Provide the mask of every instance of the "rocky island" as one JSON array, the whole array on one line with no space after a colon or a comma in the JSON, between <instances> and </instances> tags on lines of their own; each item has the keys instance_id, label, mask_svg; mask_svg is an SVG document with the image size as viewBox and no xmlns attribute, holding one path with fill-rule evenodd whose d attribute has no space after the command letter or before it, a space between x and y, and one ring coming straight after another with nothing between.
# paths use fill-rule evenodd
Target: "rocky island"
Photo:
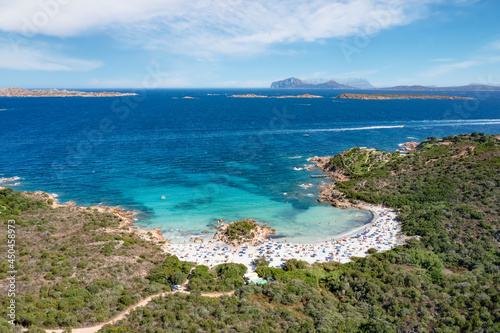
<instances>
[{"instance_id":1,"label":"rocky island","mask_svg":"<svg viewBox=\"0 0 500 333\"><path fill-rule=\"evenodd\" d=\"M108 92L105 91L101 92L94 92L72 91L64 89L62 90L55 89L39 90L31 90L20 88L11 87L7 88L0 88L0 97L111 97L134 96L139 94L134 93L130 93Z\"/></svg>"},{"instance_id":2,"label":"rocky island","mask_svg":"<svg viewBox=\"0 0 500 333\"><path fill-rule=\"evenodd\" d=\"M221 241L227 244L234 246L245 244L257 245L261 242L266 240L268 235L275 233L275 230L267 226L261 226L254 220L248 220L235 221L219 227L217 227L218 231L214 236L214 241Z\"/></svg>"},{"instance_id":3,"label":"rocky island","mask_svg":"<svg viewBox=\"0 0 500 333\"><path fill-rule=\"evenodd\" d=\"M239 98L267 98L269 97L264 95L248 94L245 94L241 95L232 95L228 97Z\"/></svg>"},{"instance_id":4,"label":"rocky island","mask_svg":"<svg viewBox=\"0 0 500 333\"><path fill-rule=\"evenodd\" d=\"M338 96L334 98L345 99L372 100L380 100L403 99L452 99L450 100L457 99L474 99L469 97L454 96L448 95L432 95L410 94L363 94L345 93Z\"/></svg>"},{"instance_id":5,"label":"rocky island","mask_svg":"<svg viewBox=\"0 0 500 333\"><path fill-rule=\"evenodd\" d=\"M275 98L323 98L323 96L307 94L303 94L301 95L288 95L278 96Z\"/></svg>"},{"instance_id":6,"label":"rocky island","mask_svg":"<svg viewBox=\"0 0 500 333\"><path fill-rule=\"evenodd\" d=\"M251 94L246 94L242 95L232 95L228 97L241 98L290 98L323 98L323 96L313 95L309 94L295 95L291 95L271 96L261 95Z\"/></svg>"}]
</instances>

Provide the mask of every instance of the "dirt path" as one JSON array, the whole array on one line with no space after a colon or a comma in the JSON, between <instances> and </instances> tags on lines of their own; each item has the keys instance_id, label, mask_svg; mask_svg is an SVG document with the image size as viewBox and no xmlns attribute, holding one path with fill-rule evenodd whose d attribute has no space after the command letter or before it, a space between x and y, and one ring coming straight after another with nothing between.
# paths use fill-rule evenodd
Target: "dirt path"
<instances>
[{"instance_id":1,"label":"dirt path","mask_svg":"<svg viewBox=\"0 0 500 333\"><path fill-rule=\"evenodd\" d=\"M81 328L72 328L72 333L93 333L97 332L106 325L115 323L123 319L131 312L137 308L140 307L146 306L153 298L166 296L166 295L178 293L189 294L188 286L192 271L191 271L188 277L185 282L181 285L182 289L180 290L160 293L146 297L136 304L126 309L113 318L103 323L98 324L94 326ZM232 295L234 291L228 292L209 292L201 293L201 296L208 297L217 297L228 296ZM49 333L62 333L65 329L45 329Z\"/></svg>"}]
</instances>

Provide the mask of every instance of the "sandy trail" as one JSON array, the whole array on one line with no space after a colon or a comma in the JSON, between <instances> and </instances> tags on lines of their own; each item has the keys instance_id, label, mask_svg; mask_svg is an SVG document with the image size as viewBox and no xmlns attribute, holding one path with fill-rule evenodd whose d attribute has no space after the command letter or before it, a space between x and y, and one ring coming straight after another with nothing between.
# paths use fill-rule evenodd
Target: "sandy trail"
<instances>
[{"instance_id":1,"label":"sandy trail","mask_svg":"<svg viewBox=\"0 0 500 333\"><path fill-rule=\"evenodd\" d=\"M187 280L181 285L182 289L180 290L160 293L146 297L136 304L126 309L113 318L103 323L98 324L94 326L89 327L77 328L72 328L72 333L93 333L97 332L105 326L111 324L115 323L125 318L131 312L137 308L145 306L155 298L177 293L189 294L188 286L192 271L191 272ZM201 293L201 296L208 297L217 297L228 296L232 295L234 291L228 292L209 292ZM60 333L64 332L64 329L45 329L49 333Z\"/></svg>"}]
</instances>

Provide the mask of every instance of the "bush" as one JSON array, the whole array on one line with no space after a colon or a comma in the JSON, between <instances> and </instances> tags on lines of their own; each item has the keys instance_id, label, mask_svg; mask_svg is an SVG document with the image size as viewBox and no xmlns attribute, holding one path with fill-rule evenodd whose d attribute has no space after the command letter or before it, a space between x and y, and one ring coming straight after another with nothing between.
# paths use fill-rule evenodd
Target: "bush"
<instances>
[{"instance_id":1,"label":"bush","mask_svg":"<svg viewBox=\"0 0 500 333\"><path fill-rule=\"evenodd\" d=\"M88 265L88 263L89 263L87 259L84 258L78 263L77 268L81 269L85 269Z\"/></svg>"},{"instance_id":2,"label":"bush","mask_svg":"<svg viewBox=\"0 0 500 333\"><path fill-rule=\"evenodd\" d=\"M191 269L195 264L190 262L184 262L179 260L177 256L173 256L169 255L161 265L161 266L153 268L150 273L146 278L152 282L156 282L161 284L168 285L172 284L173 279L178 282L173 284L181 284L185 280Z\"/></svg>"},{"instance_id":3,"label":"bush","mask_svg":"<svg viewBox=\"0 0 500 333\"><path fill-rule=\"evenodd\" d=\"M129 306L135 303L134 299L129 295L123 295L119 298L119 302L124 305L128 307Z\"/></svg>"},{"instance_id":4,"label":"bush","mask_svg":"<svg viewBox=\"0 0 500 333\"><path fill-rule=\"evenodd\" d=\"M244 239L252 239L254 236L252 230L256 228L256 222L248 220L243 220L241 221L236 221L228 225L225 231L227 236L230 241L236 240L237 241Z\"/></svg>"},{"instance_id":5,"label":"bush","mask_svg":"<svg viewBox=\"0 0 500 333\"><path fill-rule=\"evenodd\" d=\"M265 266L265 267L269 266L269 261L264 257L266 256L261 256L261 257L254 259L252 263L256 266L258 267L261 266Z\"/></svg>"},{"instance_id":6,"label":"bush","mask_svg":"<svg viewBox=\"0 0 500 333\"><path fill-rule=\"evenodd\" d=\"M286 271L292 271L298 269L304 269L308 267L308 263L304 261L300 260L293 258L295 259L290 259L285 262L284 269Z\"/></svg>"},{"instance_id":7,"label":"bush","mask_svg":"<svg viewBox=\"0 0 500 333\"><path fill-rule=\"evenodd\" d=\"M179 285L183 283L187 278L187 274L183 273L184 272L176 271L178 272L174 272L170 277L170 282L175 285Z\"/></svg>"}]
</instances>

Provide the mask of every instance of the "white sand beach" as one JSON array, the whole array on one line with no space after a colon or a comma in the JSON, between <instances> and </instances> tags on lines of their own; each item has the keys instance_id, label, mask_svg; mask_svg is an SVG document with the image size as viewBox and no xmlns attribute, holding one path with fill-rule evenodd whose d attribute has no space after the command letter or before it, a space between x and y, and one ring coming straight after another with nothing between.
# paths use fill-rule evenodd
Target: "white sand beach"
<instances>
[{"instance_id":1,"label":"white sand beach","mask_svg":"<svg viewBox=\"0 0 500 333\"><path fill-rule=\"evenodd\" d=\"M389 250L404 243L405 238L401 233L401 227L397 217L398 213L386 207L367 205L366 209L370 209L374 215L373 220L365 226L346 235L325 241L312 243L290 243L268 240L257 246L244 245L237 247L233 247L221 242L210 241L202 243L169 244L164 247L166 251L177 256L182 260L194 262L212 267L222 263L241 263L245 265L252 271L255 267L251 264L254 259L263 256L269 261L271 267L281 267L286 260L293 258L306 261L310 263L332 261L343 263L349 262L351 257L366 257L368 249L374 248L380 251Z\"/></svg>"}]
</instances>

